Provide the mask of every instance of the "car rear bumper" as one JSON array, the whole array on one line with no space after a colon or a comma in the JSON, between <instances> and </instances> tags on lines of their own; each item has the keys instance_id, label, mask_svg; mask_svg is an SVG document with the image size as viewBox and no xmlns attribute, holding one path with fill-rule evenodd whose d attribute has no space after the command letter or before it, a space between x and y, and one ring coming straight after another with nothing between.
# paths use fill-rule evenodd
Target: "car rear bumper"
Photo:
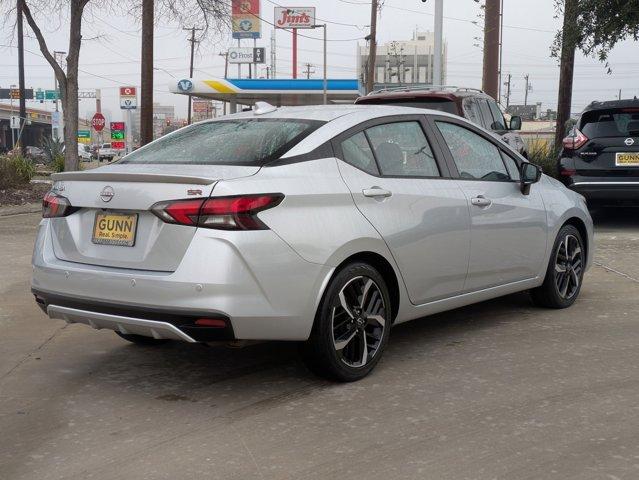
<instances>
[{"instance_id":1,"label":"car rear bumper","mask_svg":"<svg viewBox=\"0 0 639 480\"><path fill-rule=\"evenodd\" d=\"M154 331L161 336L173 335L184 341L208 341L234 339L247 340L304 340L308 338L322 291L334 268L309 262L298 255L272 231L232 232L198 229L187 251L174 272L147 271L89 265L61 260L55 257L48 220L44 220L39 227L33 258L32 289L38 302L51 318L61 318L72 323L84 323L91 326L152 336ZM199 318L227 318L228 327L226 331L205 332L193 322Z\"/></svg>"},{"instance_id":2,"label":"car rear bumper","mask_svg":"<svg viewBox=\"0 0 639 480\"><path fill-rule=\"evenodd\" d=\"M631 180L583 179L573 179L568 185L569 188L579 193L589 200L630 200L639 201L639 178Z\"/></svg>"}]
</instances>

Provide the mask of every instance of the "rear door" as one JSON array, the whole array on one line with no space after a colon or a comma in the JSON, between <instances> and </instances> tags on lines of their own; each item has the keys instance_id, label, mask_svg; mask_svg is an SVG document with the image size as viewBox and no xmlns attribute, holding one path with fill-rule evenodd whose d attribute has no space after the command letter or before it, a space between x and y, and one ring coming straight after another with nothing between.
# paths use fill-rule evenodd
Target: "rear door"
<instances>
[{"instance_id":1,"label":"rear door","mask_svg":"<svg viewBox=\"0 0 639 480\"><path fill-rule=\"evenodd\" d=\"M421 304L458 294L462 291L468 267L469 239L469 213L464 195L455 181L450 179L446 165L438 160L441 156L436 145L425 133L424 116L396 116L368 122L337 137L333 142L336 154L341 160L339 168L358 208L385 240L402 274L412 303Z\"/></svg>"},{"instance_id":2,"label":"rear door","mask_svg":"<svg viewBox=\"0 0 639 480\"><path fill-rule=\"evenodd\" d=\"M465 287L467 292L537 277L544 261L546 249L546 212L539 190L533 186L529 195L524 195L520 190L518 163L507 151L501 149L497 140L465 123L459 122L453 119L440 117L433 119L434 128L449 161L449 168L458 178L458 183L466 197L471 217L471 245L468 276Z\"/></svg>"},{"instance_id":3,"label":"rear door","mask_svg":"<svg viewBox=\"0 0 639 480\"><path fill-rule=\"evenodd\" d=\"M585 112L580 120L578 128L589 140L585 145L574 153L575 167L579 176L607 177L639 177L639 108L626 108L623 109L596 110Z\"/></svg>"}]
</instances>

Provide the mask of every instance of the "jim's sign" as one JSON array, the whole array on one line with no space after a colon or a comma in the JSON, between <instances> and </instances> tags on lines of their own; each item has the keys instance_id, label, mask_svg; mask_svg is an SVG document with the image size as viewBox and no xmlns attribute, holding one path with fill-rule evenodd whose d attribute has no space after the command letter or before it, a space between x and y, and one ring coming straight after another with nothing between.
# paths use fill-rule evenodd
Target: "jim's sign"
<instances>
[{"instance_id":1,"label":"jim's sign","mask_svg":"<svg viewBox=\"0 0 639 480\"><path fill-rule=\"evenodd\" d=\"M315 24L315 7L275 7L275 14L274 23L276 28L312 28Z\"/></svg>"}]
</instances>

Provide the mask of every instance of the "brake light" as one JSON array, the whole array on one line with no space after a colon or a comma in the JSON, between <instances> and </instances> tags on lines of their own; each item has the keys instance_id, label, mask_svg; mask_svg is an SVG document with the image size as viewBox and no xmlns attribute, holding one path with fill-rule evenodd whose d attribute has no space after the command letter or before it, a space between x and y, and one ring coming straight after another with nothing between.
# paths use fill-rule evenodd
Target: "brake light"
<instances>
[{"instance_id":1,"label":"brake light","mask_svg":"<svg viewBox=\"0 0 639 480\"><path fill-rule=\"evenodd\" d=\"M269 194L246 195L170 201L156 203L151 208L151 212L167 223L216 229L231 230L263 230L268 228L256 215L260 212L275 207L282 201L284 195L277 193Z\"/></svg>"},{"instance_id":2,"label":"brake light","mask_svg":"<svg viewBox=\"0 0 639 480\"><path fill-rule=\"evenodd\" d=\"M574 135L569 136L563 139L562 143L564 148L570 150L576 150L580 148L587 143L589 139L579 130L575 128Z\"/></svg>"},{"instance_id":3,"label":"brake light","mask_svg":"<svg viewBox=\"0 0 639 480\"><path fill-rule=\"evenodd\" d=\"M51 192L48 192L44 197L42 203L42 218L48 218L65 217L78 210L78 207L73 207L67 198Z\"/></svg>"}]
</instances>

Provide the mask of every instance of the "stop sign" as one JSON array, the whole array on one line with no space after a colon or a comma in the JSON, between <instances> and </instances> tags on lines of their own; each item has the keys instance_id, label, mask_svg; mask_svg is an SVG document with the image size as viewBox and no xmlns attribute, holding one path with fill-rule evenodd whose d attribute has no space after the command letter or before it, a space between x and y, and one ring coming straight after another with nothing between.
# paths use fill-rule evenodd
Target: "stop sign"
<instances>
[{"instance_id":1,"label":"stop sign","mask_svg":"<svg viewBox=\"0 0 639 480\"><path fill-rule=\"evenodd\" d=\"M97 132L102 131L105 125L105 118L102 114L98 112L92 118L92 126Z\"/></svg>"}]
</instances>

